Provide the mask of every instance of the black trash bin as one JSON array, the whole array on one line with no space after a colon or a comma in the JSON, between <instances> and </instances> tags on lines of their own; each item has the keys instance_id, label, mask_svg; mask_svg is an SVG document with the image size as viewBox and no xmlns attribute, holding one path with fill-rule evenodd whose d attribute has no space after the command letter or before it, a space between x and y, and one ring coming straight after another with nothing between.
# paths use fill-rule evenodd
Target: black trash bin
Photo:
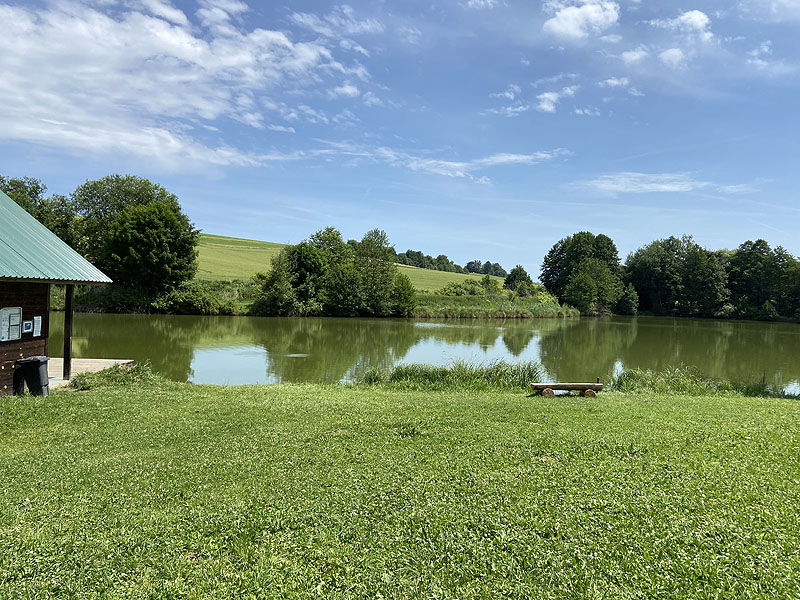
<instances>
[{"instance_id":1,"label":"black trash bin","mask_svg":"<svg viewBox=\"0 0 800 600\"><path fill-rule=\"evenodd\" d=\"M26 384L31 395L38 396L49 396L49 388L48 365L49 357L43 356L35 356L16 360L17 364L21 366Z\"/></svg>"}]
</instances>

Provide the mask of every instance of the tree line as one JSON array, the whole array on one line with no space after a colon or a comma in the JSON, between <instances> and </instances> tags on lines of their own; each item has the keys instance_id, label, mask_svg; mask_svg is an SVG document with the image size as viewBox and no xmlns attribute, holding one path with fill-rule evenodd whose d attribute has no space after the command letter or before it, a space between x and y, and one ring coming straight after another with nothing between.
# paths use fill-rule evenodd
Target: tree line
<instances>
[{"instance_id":1,"label":"tree line","mask_svg":"<svg viewBox=\"0 0 800 600\"><path fill-rule=\"evenodd\" d=\"M688 236L656 240L631 253L623 264L614 241L606 235L580 232L557 241L544 258L539 279L549 294L587 314L634 314L774 320L789 319L800 320L800 260L781 247L771 248L766 240L746 241L734 250L705 249ZM39 179L0 177L0 189L116 282L105 294L112 299L111 310L183 311L188 306L214 315L220 303L196 283L198 232L182 209L176 196L159 185L137 176L116 174L83 183L67 196L47 193L47 188ZM411 314L417 298L410 280L398 273L395 262L446 271L476 273L505 277L503 288L517 297L539 297L540 289L519 264L507 274L498 263L471 261L461 268L443 254L434 259L416 250L397 254L383 231L371 230L361 240L344 242L338 230L330 227L280 252L269 272L257 277L256 313L273 315L402 316ZM441 290L444 295L495 295L488 276L485 281L460 284Z\"/></svg>"},{"instance_id":2,"label":"tree line","mask_svg":"<svg viewBox=\"0 0 800 600\"><path fill-rule=\"evenodd\" d=\"M435 258L422 252L409 249L396 255L396 262L403 265L407 265L425 269L466 274L471 273L506 277L507 273L499 263L494 263L487 261L482 263L480 260L469 261L464 267L460 266L443 254L439 255Z\"/></svg>"},{"instance_id":3,"label":"tree line","mask_svg":"<svg viewBox=\"0 0 800 600\"><path fill-rule=\"evenodd\" d=\"M639 312L662 316L733 318L759 320L800 319L800 260L781 247L771 248L766 240L746 241L734 250L711 250L701 247L691 236L673 237L653 241L630 254L624 264L620 261L616 245L607 235L581 232L558 241L545 256L541 270L541 281L549 292L585 313L635 314Z\"/></svg>"}]
</instances>

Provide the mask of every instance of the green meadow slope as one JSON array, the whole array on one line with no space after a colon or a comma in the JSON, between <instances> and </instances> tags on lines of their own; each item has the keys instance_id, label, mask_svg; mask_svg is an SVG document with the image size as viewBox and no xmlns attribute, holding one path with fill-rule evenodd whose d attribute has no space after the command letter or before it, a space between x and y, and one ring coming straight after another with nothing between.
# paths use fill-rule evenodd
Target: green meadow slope
<instances>
[{"instance_id":1,"label":"green meadow slope","mask_svg":"<svg viewBox=\"0 0 800 600\"><path fill-rule=\"evenodd\" d=\"M248 279L258 272L267 271L274 257L285 245L283 244L227 237L208 234L200 234L199 249L199 265L197 278L202 280L217 281L229 281L239 279ZM453 281L459 282L468 279L481 280L482 275L450 273L416 268L403 265L398 265L402 273L406 274L418 290L424 292L434 291ZM494 278L501 282L503 278Z\"/></svg>"}]
</instances>

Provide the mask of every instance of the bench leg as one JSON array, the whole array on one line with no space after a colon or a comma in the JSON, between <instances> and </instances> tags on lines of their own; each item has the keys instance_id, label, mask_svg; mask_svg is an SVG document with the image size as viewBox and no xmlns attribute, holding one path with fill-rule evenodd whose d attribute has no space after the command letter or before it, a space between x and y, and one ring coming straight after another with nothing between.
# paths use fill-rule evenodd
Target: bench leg
<instances>
[{"instance_id":1,"label":"bench leg","mask_svg":"<svg viewBox=\"0 0 800 600\"><path fill-rule=\"evenodd\" d=\"M553 390L550 388L544 388L541 392L542 396L548 397L552 397L555 395Z\"/></svg>"},{"instance_id":2,"label":"bench leg","mask_svg":"<svg viewBox=\"0 0 800 600\"><path fill-rule=\"evenodd\" d=\"M590 389L586 389L583 393L584 397L592 398L596 398L597 394L594 390Z\"/></svg>"}]
</instances>

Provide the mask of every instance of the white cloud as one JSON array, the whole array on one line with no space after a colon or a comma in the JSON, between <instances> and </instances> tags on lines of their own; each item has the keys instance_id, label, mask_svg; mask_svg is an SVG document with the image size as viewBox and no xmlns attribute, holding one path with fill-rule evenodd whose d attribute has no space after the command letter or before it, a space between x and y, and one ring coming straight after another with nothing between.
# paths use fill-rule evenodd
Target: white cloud
<instances>
[{"instance_id":1,"label":"white cloud","mask_svg":"<svg viewBox=\"0 0 800 600\"><path fill-rule=\"evenodd\" d=\"M759 47L752 50L747 53L748 57L745 62L749 66L764 74L772 76L778 76L787 75L796 71L797 65L788 64L781 60L772 60L769 58L772 54L772 43L769 39L759 44Z\"/></svg>"},{"instance_id":2,"label":"white cloud","mask_svg":"<svg viewBox=\"0 0 800 600\"><path fill-rule=\"evenodd\" d=\"M504 116L511 118L516 117L532 108L531 104L525 104L518 102L514 104L502 107L489 109L487 112Z\"/></svg>"},{"instance_id":3,"label":"white cloud","mask_svg":"<svg viewBox=\"0 0 800 600\"><path fill-rule=\"evenodd\" d=\"M649 52L646 46L641 45L634 49L622 52L620 56L621 60L627 65L631 65L638 64L648 56Z\"/></svg>"},{"instance_id":4,"label":"white cloud","mask_svg":"<svg viewBox=\"0 0 800 600\"><path fill-rule=\"evenodd\" d=\"M345 83L330 90L329 89L328 95L333 98L344 97L352 98L360 95L360 90L355 86L348 82Z\"/></svg>"},{"instance_id":5,"label":"white cloud","mask_svg":"<svg viewBox=\"0 0 800 600\"><path fill-rule=\"evenodd\" d=\"M377 95L372 92L367 92L362 96L364 104L371 107L374 106L383 106L384 102Z\"/></svg>"},{"instance_id":6,"label":"white cloud","mask_svg":"<svg viewBox=\"0 0 800 600\"><path fill-rule=\"evenodd\" d=\"M557 149L550 151L541 151L530 154L501 153L482 158L465 161L453 161L416 156L381 146L371 154L376 159L391 165L404 167L416 171L444 176L475 179L473 172L497 166L508 165L533 165L568 155L568 151L564 149Z\"/></svg>"},{"instance_id":7,"label":"white cloud","mask_svg":"<svg viewBox=\"0 0 800 600\"><path fill-rule=\"evenodd\" d=\"M343 49L362 54L364 56L369 57L370 53L362 46L352 40L344 38L339 41L339 47Z\"/></svg>"},{"instance_id":8,"label":"white cloud","mask_svg":"<svg viewBox=\"0 0 800 600\"><path fill-rule=\"evenodd\" d=\"M509 84L505 91L490 94L489 97L501 98L505 98L509 100L515 100L517 96L522 92L521 87L515 84Z\"/></svg>"},{"instance_id":9,"label":"white cloud","mask_svg":"<svg viewBox=\"0 0 800 600\"><path fill-rule=\"evenodd\" d=\"M292 133L296 133L296 131L293 127L289 127L280 125L273 125L275 124L267 126L267 129L278 132Z\"/></svg>"},{"instance_id":10,"label":"white cloud","mask_svg":"<svg viewBox=\"0 0 800 600\"><path fill-rule=\"evenodd\" d=\"M630 83L629 79L626 77L614 77L598 82L598 86L607 88L624 87L628 87Z\"/></svg>"},{"instance_id":11,"label":"white cloud","mask_svg":"<svg viewBox=\"0 0 800 600\"><path fill-rule=\"evenodd\" d=\"M616 24L619 18L620 10L619 3L607 0L545 0L544 9L553 15L550 19L546 20L542 30L557 37L576 40L586 38L590 35L602 33Z\"/></svg>"},{"instance_id":12,"label":"white cloud","mask_svg":"<svg viewBox=\"0 0 800 600\"><path fill-rule=\"evenodd\" d=\"M265 99L275 90L301 97L311 87L326 83L341 88L351 84L341 78L369 77L362 65L346 66L334 59L335 44L329 47L323 42L294 42L286 33L261 29L246 31L235 25L248 6L236 0L201 0L197 16L199 24L184 25L185 15L163 0L135 0L139 9L118 10L117 4L53 2L36 9L0 4L0 22L5 24L4 36L0 36L0 52L4 66L0 84L0 138L58 146L79 151L126 152L167 163L170 156L174 162L203 160L216 164L256 164L262 159L224 146L223 142L200 142L193 132L202 128L204 141L215 128L210 122L229 118L257 128L264 127L263 110L274 110L287 120L301 119L327 123L325 115L308 106L294 108Z\"/></svg>"},{"instance_id":13,"label":"white cloud","mask_svg":"<svg viewBox=\"0 0 800 600\"><path fill-rule=\"evenodd\" d=\"M546 92L538 95L537 98L538 101L537 110L544 112L552 113L556 112L557 105L562 98L574 96L579 86L568 86L570 87L565 87L559 92Z\"/></svg>"},{"instance_id":14,"label":"white cloud","mask_svg":"<svg viewBox=\"0 0 800 600\"><path fill-rule=\"evenodd\" d=\"M422 31L415 27L403 26L398 29L398 33L400 38L406 43L411 45L415 45L419 43L421 39L422 35Z\"/></svg>"},{"instance_id":15,"label":"white cloud","mask_svg":"<svg viewBox=\"0 0 800 600\"><path fill-rule=\"evenodd\" d=\"M684 52L678 48L670 48L660 53L659 58L665 65L673 69L677 69L684 66L685 56Z\"/></svg>"},{"instance_id":16,"label":"white cloud","mask_svg":"<svg viewBox=\"0 0 800 600\"><path fill-rule=\"evenodd\" d=\"M569 73L563 72L552 76L540 78L532 82L532 87L538 87L544 84L550 84L565 80L575 80L579 78L579 75L575 73Z\"/></svg>"},{"instance_id":17,"label":"white cloud","mask_svg":"<svg viewBox=\"0 0 800 600\"><path fill-rule=\"evenodd\" d=\"M689 173L658 173L620 172L601 176L591 180L582 182L579 185L601 193L614 194L622 193L629 194L658 193L685 193L706 190L711 190L727 194L746 193L754 190L750 185L723 185L696 179Z\"/></svg>"},{"instance_id":18,"label":"white cloud","mask_svg":"<svg viewBox=\"0 0 800 600\"><path fill-rule=\"evenodd\" d=\"M169 2L161 0L139 0L139 5L146 11L155 16L163 18L177 25L186 26L190 24L184 12L176 8Z\"/></svg>"},{"instance_id":19,"label":"white cloud","mask_svg":"<svg viewBox=\"0 0 800 600\"><path fill-rule=\"evenodd\" d=\"M495 7L500 4L499 0L468 0L467 7L473 9L490 9Z\"/></svg>"},{"instance_id":20,"label":"white cloud","mask_svg":"<svg viewBox=\"0 0 800 600\"><path fill-rule=\"evenodd\" d=\"M587 107L583 108L574 108L574 114L584 116L600 116L600 110L595 107Z\"/></svg>"},{"instance_id":21,"label":"white cloud","mask_svg":"<svg viewBox=\"0 0 800 600\"><path fill-rule=\"evenodd\" d=\"M692 10L683 13L674 19L665 19L649 21L651 25L658 27L680 31L695 36L704 41L710 41L714 36L710 29L711 20L704 12L697 10Z\"/></svg>"},{"instance_id":22,"label":"white cloud","mask_svg":"<svg viewBox=\"0 0 800 600\"><path fill-rule=\"evenodd\" d=\"M348 36L370 34L378 34L384 32L384 25L379 21L371 18L360 20L356 18L353 8L347 5L334 6L330 13L322 16L312 13L292 13L289 18L293 22L298 25L330 38L337 38Z\"/></svg>"},{"instance_id":23,"label":"white cloud","mask_svg":"<svg viewBox=\"0 0 800 600\"><path fill-rule=\"evenodd\" d=\"M758 21L765 22L791 22L800 20L800 2L797 0L742 0L738 5L739 10L745 15Z\"/></svg>"}]
</instances>

